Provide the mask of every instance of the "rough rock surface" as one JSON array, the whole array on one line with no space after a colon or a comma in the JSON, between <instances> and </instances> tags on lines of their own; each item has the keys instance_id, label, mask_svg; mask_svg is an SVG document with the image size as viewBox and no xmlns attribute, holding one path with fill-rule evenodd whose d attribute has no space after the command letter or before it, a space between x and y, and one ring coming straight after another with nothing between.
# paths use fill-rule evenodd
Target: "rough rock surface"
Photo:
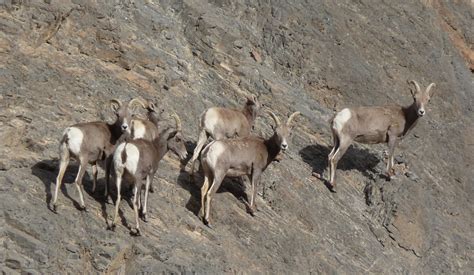
<instances>
[{"instance_id":1,"label":"rough rock surface","mask_svg":"<svg viewBox=\"0 0 474 275\"><path fill-rule=\"evenodd\" d=\"M473 216L474 107L473 3L467 0L380 1L376 4L366 0L273 1L127 0L122 1L60 0L29 1L0 0L0 265L3 272L66 273L126 272L271 273L449 273L473 273ZM76 210L78 195L72 183L78 165L70 165L61 194L59 215L48 210L58 166L58 141L64 128L77 122L113 119L106 101L113 97L124 99L137 96L152 99L169 111L175 111L181 116L190 152L197 138L197 117L209 106L241 106L246 93L258 94L262 102L283 116L297 110L302 112L288 151L281 162L272 164L265 173L259 188L257 217L248 215L242 202L246 191L239 181L226 180L213 203L213 230L205 226L198 219L200 180L194 185L176 157L170 154L163 161L155 180L155 191L150 198L150 222L142 223L144 236L131 238L127 226L133 223L133 211L126 203L122 203L123 218L115 233L105 229L111 218L113 205L103 203L99 195L92 194L90 173L85 176L86 202L90 209L88 213ZM338 194L330 193L321 180L311 176L312 172L324 173L332 140L327 121L335 110L348 106L402 103L411 103L406 79L416 79L424 86L436 81L436 93L431 101L427 115L396 149L398 177L388 182L381 175L384 169L384 146L353 145L337 169L339 181ZM271 120L262 115L257 120L255 134L269 136Z\"/></svg>"}]
</instances>

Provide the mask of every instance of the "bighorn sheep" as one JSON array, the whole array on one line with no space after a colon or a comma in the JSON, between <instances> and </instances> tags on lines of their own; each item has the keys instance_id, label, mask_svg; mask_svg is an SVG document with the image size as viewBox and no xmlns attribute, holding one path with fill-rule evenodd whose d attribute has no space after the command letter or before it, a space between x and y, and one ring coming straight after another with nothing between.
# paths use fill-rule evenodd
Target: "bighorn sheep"
<instances>
[{"instance_id":1,"label":"bighorn sheep","mask_svg":"<svg viewBox=\"0 0 474 275\"><path fill-rule=\"evenodd\" d=\"M337 163L344 154L353 141L370 144L383 143L387 142L389 150L389 157L387 163L386 171L389 178L393 175L393 159L394 151L399 139L403 138L416 124L419 118L426 114L425 106L429 101L431 96L429 91L435 86L435 82L430 84L425 91L421 91L418 83L412 79L408 83L413 83L417 91L411 90L414 102L410 106L404 107L398 105L392 106L346 108L338 112L331 121L331 128L333 135L334 146L328 157L328 164L329 180L331 191L335 192L336 183L335 180L335 175Z\"/></svg>"},{"instance_id":2,"label":"bighorn sheep","mask_svg":"<svg viewBox=\"0 0 474 275\"><path fill-rule=\"evenodd\" d=\"M113 98L110 102L112 109L116 116L116 120L112 125L102 121L74 124L64 130L60 144L60 163L59 172L56 181L56 185L53 202L53 211L57 212L57 204L58 192L60 188L64 174L69 163L70 157L72 157L79 161L80 165L75 181L75 184L79 192L80 200L80 206L82 210L86 210L83 195L82 179L88 163L92 164L93 176L93 186L92 191L95 192L98 171L97 168L97 162L105 159L114 152L116 141L122 136L122 133L128 129L131 118L129 108L134 106L137 102L134 98L127 104L122 104L120 100ZM105 196L109 188L105 187Z\"/></svg>"},{"instance_id":3,"label":"bighorn sheep","mask_svg":"<svg viewBox=\"0 0 474 275\"><path fill-rule=\"evenodd\" d=\"M147 110L146 119L143 119L135 117L130 121L130 127L126 128L127 137L122 140L123 141L134 139L138 139L142 138L151 141L156 138L159 134L159 122L164 110L162 109L158 111L158 109L154 103L150 101L146 101L140 98L135 98L134 102L142 107ZM106 185L109 186L110 172L110 159L107 163L106 172ZM153 187L154 186L150 186L150 192L154 193ZM109 198L106 196L106 202Z\"/></svg>"},{"instance_id":4,"label":"bighorn sheep","mask_svg":"<svg viewBox=\"0 0 474 275\"><path fill-rule=\"evenodd\" d=\"M118 216L119 206L121 198L121 185L124 176L127 176L133 184L134 191L133 204L136 222L136 231L131 233L135 235L140 235L139 224L139 216L138 209L141 208L143 220L147 222L147 207L148 191L158 167L159 162L167 152L170 150L177 154L181 159L185 159L187 154L181 130L181 123L178 115L173 115L176 122L176 129L170 128L164 131L152 141L141 139L132 140L128 142L121 143L117 148L113 156L113 161L115 180L117 188L117 196L115 206L115 214L110 229L114 230ZM141 206L141 191L144 178L146 180L144 201L143 208Z\"/></svg>"},{"instance_id":5,"label":"bighorn sheep","mask_svg":"<svg viewBox=\"0 0 474 275\"><path fill-rule=\"evenodd\" d=\"M288 147L287 140L292 131L291 122L300 113L296 112L289 116L286 124L282 124L276 115L269 111L269 113L275 122L274 133L270 138L265 139L249 136L250 137L214 141L207 146L203 151L201 157L201 163L203 167L205 179L201 191L201 209L199 215L205 224L209 225L210 207L211 200L226 175L234 177L247 175L251 181L251 194L250 205L247 204L249 212L253 215L255 211L255 200L257 189L256 185L258 184L261 174L280 152L281 150L285 151ZM209 181L213 182L209 189Z\"/></svg>"},{"instance_id":6,"label":"bighorn sheep","mask_svg":"<svg viewBox=\"0 0 474 275\"><path fill-rule=\"evenodd\" d=\"M151 141L159 135L158 123L160 119L159 117L163 114L164 110L163 109L159 110L153 102L149 101L145 101L137 97L137 103L141 105L144 109L148 110L146 119L133 118L133 123L130 124L134 127L130 127L128 132L131 136L132 139L137 139L142 138Z\"/></svg>"},{"instance_id":7,"label":"bighorn sheep","mask_svg":"<svg viewBox=\"0 0 474 275\"><path fill-rule=\"evenodd\" d=\"M191 160L191 176L194 175L195 163L196 159L199 157L200 153L208 138L211 137L215 140L219 140L227 138L240 137L248 137L251 129L261 106L256 96L251 94L248 98L244 107L242 110L219 107L212 107L203 112L200 117L199 138Z\"/></svg>"}]
</instances>

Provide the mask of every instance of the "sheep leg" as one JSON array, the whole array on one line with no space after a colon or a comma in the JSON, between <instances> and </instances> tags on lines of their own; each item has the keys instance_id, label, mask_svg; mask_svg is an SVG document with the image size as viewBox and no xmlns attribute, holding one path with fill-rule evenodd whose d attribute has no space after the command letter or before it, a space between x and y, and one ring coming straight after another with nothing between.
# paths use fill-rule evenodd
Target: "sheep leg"
<instances>
[{"instance_id":1,"label":"sheep leg","mask_svg":"<svg viewBox=\"0 0 474 275\"><path fill-rule=\"evenodd\" d=\"M353 141L347 138L345 139L340 140L339 145L330 161L331 168L331 175L330 179L331 191L335 193L336 184L335 179L335 175L338 161L340 160L347 150Z\"/></svg>"},{"instance_id":2,"label":"sheep leg","mask_svg":"<svg viewBox=\"0 0 474 275\"><path fill-rule=\"evenodd\" d=\"M196 161L199 156L202 149L208 138L206 131L203 129L202 129L199 135L198 141L193 153L193 155L191 161L191 170L190 172L191 176L194 176L195 164Z\"/></svg>"},{"instance_id":3,"label":"sheep leg","mask_svg":"<svg viewBox=\"0 0 474 275\"><path fill-rule=\"evenodd\" d=\"M137 195L138 193L138 199L137 204L139 211L140 212L142 208L141 197L143 187L141 183L140 186L140 190L139 188ZM133 203L132 204L133 206Z\"/></svg>"},{"instance_id":4,"label":"sheep leg","mask_svg":"<svg viewBox=\"0 0 474 275\"><path fill-rule=\"evenodd\" d=\"M121 189L122 177L123 171L116 171L116 175L115 180L116 180L117 196L115 206L115 210L114 217L112 223L110 227L111 230L114 230L118 216L119 209L119 205L121 200Z\"/></svg>"},{"instance_id":5,"label":"sheep leg","mask_svg":"<svg viewBox=\"0 0 474 275\"><path fill-rule=\"evenodd\" d=\"M334 155L339 147L340 143L339 141L339 137L337 133L333 128L332 130L332 136L333 144L334 144L331 151L328 156L328 174L329 182L331 182L334 180L333 175L331 161L334 157Z\"/></svg>"},{"instance_id":6,"label":"sheep leg","mask_svg":"<svg viewBox=\"0 0 474 275\"><path fill-rule=\"evenodd\" d=\"M137 203L137 200L140 200L141 187L141 183L134 185L134 191L133 189L134 194L133 199L133 208L135 215L135 221L136 223L135 232L132 231L131 234L136 236L140 236L139 221L139 215Z\"/></svg>"},{"instance_id":7,"label":"sheep leg","mask_svg":"<svg viewBox=\"0 0 474 275\"><path fill-rule=\"evenodd\" d=\"M151 180L150 184L149 188L148 188L150 193L154 193L154 190L153 185Z\"/></svg>"},{"instance_id":8,"label":"sheep leg","mask_svg":"<svg viewBox=\"0 0 474 275\"><path fill-rule=\"evenodd\" d=\"M387 162L386 171L388 179L391 179L394 175L393 167L394 165L394 153L397 142L397 136L389 133L388 140L389 154Z\"/></svg>"},{"instance_id":9,"label":"sheep leg","mask_svg":"<svg viewBox=\"0 0 474 275\"><path fill-rule=\"evenodd\" d=\"M147 216L147 205L148 195L149 189L151 185L151 183L154 177L154 175L148 175L146 178L145 194L144 203L142 211L142 218L144 222L146 222L148 221Z\"/></svg>"},{"instance_id":10,"label":"sheep leg","mask_svg":"<svg viewBox=\"0 0 474 275\"><path fill-rule=\"evenodd\" d=\"M248 208L249 212L252 216L255 216L256 206L255 202L257 194L257 188L256 186L259 181L261 173L260 171L256 171L254 170L252 174L251 181L251 197L250 204Z\"/></svg>"},{"instance_id":11,"label":"sheep leg","mask_svg":"<svg viewBox=\"0 0 474 275\"><path fill-rule=\"evenodd\" d=\"M214 175L214 179L213 182L206 195L206 199L205 206L206 204L205 214L203 222L207 225L210 226L210 221L209 216L210 218L210 205L212 197L216 192L220 186L224 178L225 174L221 172L221 173Z\"/></svg>"},{"instance_id":12,"label":"sheep leg","mask_svg":"<svg viewBox=\"0 0 474 275\"><path fill-rule=\"evenodd\" d=\"M58 194L60 187L61 186L64 174L69 163L70 158L69 151L66 145L63 143L61 146L61 152L60 163L59 172L56 180L56 184L53 202L53 211L57 213L57 202Z\"/></svg>"},{"instance_id":13,"label":"sheep leg","mask_svg":"<svg viewBox=\"0 0 474 275\"><path fill-rule=\"evenodd\" d=\"M76 177L75 184L77 189L79 193L80 201L80 206L81 210L86 211L87 211L84 200L83 189L82 181L86 168L88 161L84 159L80 159L80 164L78 173Z\"/></svg>"},{"instance_id":14,"label":"sheep leg","mask_svg":"<svg viewBox=\"0 0 474 275\"><path fill-rule=\"evenodd\" d=\"M93 182L92 193L96 193L95 192L97 181L98 171L97 166L97 162L94 162L92 165Z\"/></svg>"},{"instance_id":15,"label":"sheep leg","mask_svg":"<svg viewBox=\"0 0 474 275\"><path fill-rule=\"evenodd\" d=\"M328 177L330 182L334 181L333 180L333 175L332 171L333 171L332 167L331 162L334 156L334 155L340 144L339 143L339 139L337 134L334 130L332 131L333 137L333 147L331 151L328 156Z\"/></svg>"},{"instance_id":16,"label":"sheep leg","mask_svg":"<svg viewBox=\"0 0 474 275\"><path fill-rule=\"evenodd\" d=\"M205 215L205 208L206 196L209 189L209 183L211 175L210 171L206 163L204 162L203 161L204 178L204 182L201 188L201 207L199 213L199 217L203 219Z\"/></svg>"},{"instance_id":17,"label":"sheep leg","mask_svg":"<svg viewBox=\"0 0 474 275\"><path fill-rule=\"evenodd\" d=\"M109 190L110 174L112 167L112 156L108 156L106 159L105 167L106 171L105 172L106 182L104 192L104 196L105 202L107 202L109 197Z\"/></svg>"}]
</instances>

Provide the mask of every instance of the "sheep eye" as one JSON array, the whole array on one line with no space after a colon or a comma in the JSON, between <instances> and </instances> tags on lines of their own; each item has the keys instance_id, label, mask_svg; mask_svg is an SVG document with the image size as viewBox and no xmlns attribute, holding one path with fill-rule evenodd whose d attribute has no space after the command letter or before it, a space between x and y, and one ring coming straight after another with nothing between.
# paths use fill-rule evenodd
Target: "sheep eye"
<instances>
[{"instance_id":1,"label":"sheep eye","mask_svg":"<svg viewBox=\"0 0 474 275\"><path fill-rule=\"evenodd\" d=\"M178 142L180 142L182 140L178 137L177 136L175 140Z\"/></svg>"}]
</instances>

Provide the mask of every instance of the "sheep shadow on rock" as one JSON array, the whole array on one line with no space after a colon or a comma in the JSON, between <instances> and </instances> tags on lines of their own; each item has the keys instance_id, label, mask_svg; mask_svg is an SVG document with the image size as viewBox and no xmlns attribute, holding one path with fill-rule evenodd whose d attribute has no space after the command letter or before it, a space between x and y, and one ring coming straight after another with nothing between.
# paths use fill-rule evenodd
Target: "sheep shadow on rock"
<instances>
[{"instance_id":1,"label":"sheep shadow on rock","mask_svg":"<svg viewBox=\"0 0 474 275\"><path fill-rule=\"evenodd\" d=\"M355 169L361 172L366 177L371 177L376 172L375 168L380 161L379 157L371 152L367 149L351 145L339 162L338 162L336 170L350 170ZM312 172L319 174L327 187L330 188L326 179L323 180L323 174L328 166L328 155L332 149L319 144L316 144L307 146L299 151L299 153L303 160L312 167Z\"/></svg>"},{"instance_id":2,"label":"sheep shadow on rock","mask_svg":"<svg viewBox=\"0 0 474 275\"><path fill-rule=\"evenodd\" d=\"M33 165L31 169L33 175L34 175L42 181L44 185L46 197L45 202L49 210L54 212L51 206L51 202L55 187L56 178L58 174L59 161L56 158L51 160L42 160ZM99 178L98 181L95 193L92 193L92 179L89 175L88 171L85 171L82 182L84 186L84 190L88 195L101 204L102 212L105 219L107 219L105 204L102 196L105 186L105 179ZM67 168L63 178L63 183L61 187L61 192L65 197L71 201L76 209L81 210L80 204L78 202L79 196L77 193L77 198L73 198L68 192L66 186L70 184L73 185L78 171L79 166L76 162L71 160ZM61 194L58 194L58 201L62 200ZM73 187L75 191L77 188Z\"/></svg>"}]
</instances>

